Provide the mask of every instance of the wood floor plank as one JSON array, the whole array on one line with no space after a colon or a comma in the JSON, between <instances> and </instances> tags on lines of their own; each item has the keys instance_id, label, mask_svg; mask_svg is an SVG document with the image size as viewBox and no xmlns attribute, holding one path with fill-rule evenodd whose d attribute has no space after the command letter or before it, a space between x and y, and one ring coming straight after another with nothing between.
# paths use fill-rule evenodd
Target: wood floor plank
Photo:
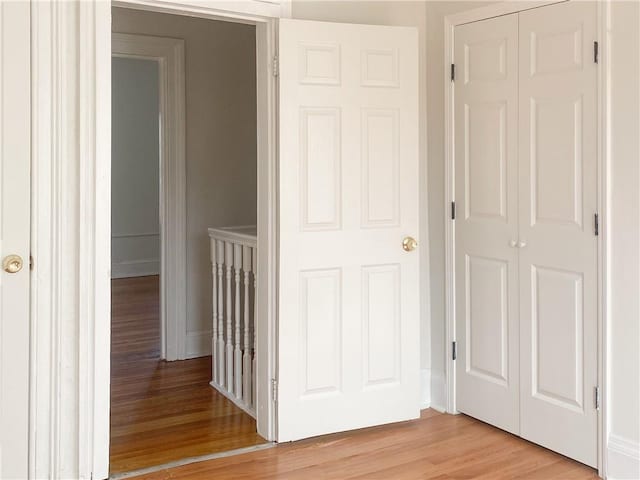
<instances>
[{"instance_id":1,"label":"wood floor plank","mask_svg":"<svg viewBox=\"0 0 640 480\"><path fill-rule=\"evenodd\" d=\"M174 362L160 361L159 282L158 276L152 276L112 280L111 434L110 457L110 473L120 473L162 464L181 459L242 448L266 443L256 432L255 421L209 385L211 370L211 357Z\"/></svg>"},{"instance_id":2,"label":"wood floor plank","mask_svg":"<svg viewBox=\"0 0 640 480\"><path fill-rule=\"evenodd\" d=\"M331 435L280 445L274 448L167 469L135 477L139 480L197 480L201 479L240 480L384 480L397 479L408 480L517 479L582 480L599 478L593 469L464 415L445 415L429 409L424 411L419 420ZM168 363L159 361L158 277L113 281L112 434L111 466L112 474L160 464L179 459L254 445L265 442L255 432L255 422L209 386L210 358Z\"/></svg>"},{"instance_id":3,"label":"wood floor plank","mask_svg":"<svg viewBox=\"0 0 640 480\"><path fill-rule=\"evenodd\" d=\"M334 480L381 480L400 479L404 480L521 479L551 479L582 480L598 478L595 470L464 415L450 416L427 409L419 420L326 436L280 445L274 448L235 456L200 462L139 476L136 480L194 480L198 479L307 480L311 479Z\"/></svg>"}]
</instances>

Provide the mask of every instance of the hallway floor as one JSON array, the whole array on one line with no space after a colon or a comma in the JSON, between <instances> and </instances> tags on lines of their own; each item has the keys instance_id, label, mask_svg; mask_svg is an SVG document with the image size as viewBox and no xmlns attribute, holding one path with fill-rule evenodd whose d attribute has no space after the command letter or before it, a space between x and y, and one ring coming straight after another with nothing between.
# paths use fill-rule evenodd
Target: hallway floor
<instances>
[{"instance_id":1,"label":"hallway floor","mask_svg":"<svg viewBox=\"0 0 640 480\"><path fill-rule=\"evenodd\" d=\"M132 471L185 458L221 452L266 443L256 432L255 420L227 400L208 384L211 378L211 357L165 363L160 356L159 276L113 279L112 284L111 425L110 474Z\"/></svg>"}]
</instances>

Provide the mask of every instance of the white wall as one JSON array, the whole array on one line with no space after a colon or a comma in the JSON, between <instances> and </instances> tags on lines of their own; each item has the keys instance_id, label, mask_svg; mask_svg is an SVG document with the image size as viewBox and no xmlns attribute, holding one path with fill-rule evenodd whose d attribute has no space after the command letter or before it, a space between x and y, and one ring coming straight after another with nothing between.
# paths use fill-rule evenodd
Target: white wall
<instances>
[{"instance_id":1,"label":"white wall","mask_svg":"<svg viewBox=\"0 0 640 480\"><path fill-rule=\"evenodd\" d=\"M187 356L210 354L211 283L207 227L256 223L256 103L255 28L248 25L118 8L113 8L112 32L135 33L185 39L186 113L187 234Z\"/></svg>"},{"instance_id":2,"label":"white wall","mask_svg":"<svg viewBox=\"0 0 640 480\"><path fill-rule=\"evenodd\" d=\"M349 23L399 26L412 26L417 28L419 40L419 129L420 133L419 144L420 170L420 224L417 238L419 242L421 280L421 365L423 381L422 403L426 408L430 403L430 392L429 369L431 360L429 334L430 329L429 316L429 251L428 218L430 213L427 208L427 124L426 77L427 73L426 4L422 1L378 1L342 0L338 1L324 0L294 0L292 6L292 17L298 19Z\"/></svg>"},{"instance_id":3,"label":"white wall","mask_svg":"<svg viewBox=\"0 0 640 480\"><path fill-rule=\"evenodd\" d=\"M159 149L158 63L150 60L119 58L115 57L112 62L112 278L158 274L160 257L159 242Z\"/></svg>"},{"instance_id":4,"label":"white wall","mask_svg":"<svg viewBox=\"0 0 640 480\"><path fill-rule=\"evenodd\" d=\"M610 478L640 479L640 243L640 3L615 1L610 4L610 18L608 36L610 43L604 59L609 65L609 145L607 159L609 172L608 237L608 305L610 326L607 350L609 354L608 421L607 472Z\"/></svg>"}]
</instances>

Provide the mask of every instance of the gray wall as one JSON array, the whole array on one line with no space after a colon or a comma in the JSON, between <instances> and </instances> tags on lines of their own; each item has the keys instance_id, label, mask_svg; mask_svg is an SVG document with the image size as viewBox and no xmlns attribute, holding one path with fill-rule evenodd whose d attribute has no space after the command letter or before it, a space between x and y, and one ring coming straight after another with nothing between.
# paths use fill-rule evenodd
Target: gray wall
<instances>
[{"instance_id":1,"label":"gray wall","mask_svg":"<svg viewBox=\"0 0 640 480\"><path fill-rule=\"evenodd\" d=\"M186 164L187 188L187 355L207 355L210 349L211 285L207 227L256 223L256 101L255 30L253 26L190 17L113 8L112 13L112 32L135 33L185 39L186 97Z\"/></svg>"},{"instance_id":2,"label":"gray wall","mask_svg":"<svg viewBox=\"0 0 640 480\"><path fill-rule=\"evenodd\" d=\"M151 60L113 58L112 63L112 277L159 273L159 159L158 64Z\"/></svg>"}]
</instances>

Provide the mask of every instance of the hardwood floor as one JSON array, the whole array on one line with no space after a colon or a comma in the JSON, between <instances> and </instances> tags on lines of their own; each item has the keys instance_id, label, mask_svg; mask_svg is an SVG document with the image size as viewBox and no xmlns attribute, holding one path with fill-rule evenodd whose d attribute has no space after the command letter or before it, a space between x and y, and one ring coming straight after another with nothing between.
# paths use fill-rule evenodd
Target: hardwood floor
<instances>
[{"instance_id":1,"label":"hardwood floor","mask_svg":"<svg viewBox=\"0 0 640 480\"><path fill-rule=\"evenodd\" d=\"M578 480L598 478L596 472L592 469L464 415L452 416L425 409L420 420L321 437L278 446L274 448L167 469L136 477L137 480L237 479L324 480L359 479L363 480L418 479L448 480L459 479L486 479Z\"/></svg>"},{"instance_id":2,"label":"hardwood floor","mask_svg":"<svg viewBox=\"0 0 640 480\"><path fill-rule=\"evenodd\" d=\"M120 473L165 463L185 458L219 452L266 443L256 432L255 421L208 385L211 371L211 357L174 362L160 361L159 283L158 276L112 280L111 432L110 473Z\"/></svg>"}]
</instances>

